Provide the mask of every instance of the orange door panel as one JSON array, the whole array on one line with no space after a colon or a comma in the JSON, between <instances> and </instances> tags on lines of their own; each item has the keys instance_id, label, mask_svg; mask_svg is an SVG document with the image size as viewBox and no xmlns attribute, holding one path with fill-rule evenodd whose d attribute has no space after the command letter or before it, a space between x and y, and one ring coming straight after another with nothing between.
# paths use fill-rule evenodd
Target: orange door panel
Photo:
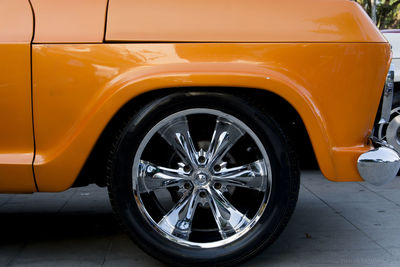
<instances>
[{"instance_id":1,"label":"orange door panel","mask_svg":"<svg viewBox=\"0 0 400 267\"><path fill-rule=\"evenodd\" d=\"M0 116L0 192L32 192L36 190L34 180L32 168L32 164L34 152L34 146L32 124L31 101L30 44L33 31L33 18L31 9L28 0L1 0L0 5Z\"/></svg>"}]
</instances>

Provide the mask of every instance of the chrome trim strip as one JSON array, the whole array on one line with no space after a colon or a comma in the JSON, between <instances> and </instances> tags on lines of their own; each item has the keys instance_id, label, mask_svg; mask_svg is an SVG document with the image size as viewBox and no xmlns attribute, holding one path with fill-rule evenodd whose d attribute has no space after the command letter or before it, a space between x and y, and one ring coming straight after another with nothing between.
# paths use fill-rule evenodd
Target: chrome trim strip
<instances>
[{"instance_id":1,"label":"chrome trim strip","mask_svg":"<svg viewBox=\"0 0 400 267\"><path fill-rule=\"evenodd\" d=\"M387 75L384 90L382 104L381 117L378 123L380 124L387 123L390 121L390 116L392 107L394 88L394 64L391 64Z\"/></svg>"}]
</instances>

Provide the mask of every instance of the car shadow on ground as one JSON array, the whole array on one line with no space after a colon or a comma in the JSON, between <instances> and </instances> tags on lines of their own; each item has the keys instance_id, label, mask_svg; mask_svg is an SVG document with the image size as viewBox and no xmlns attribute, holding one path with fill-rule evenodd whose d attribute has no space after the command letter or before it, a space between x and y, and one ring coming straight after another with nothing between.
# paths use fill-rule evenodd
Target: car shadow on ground
<instances>
[{"instance_id":1,"label":"car shadow on ground","mask_svg":"<svg viewBox=\"0 0 400 267\"><path fill-rule=\"evenodd\" d=\"M13 213L0 213L1 222L0 235L1 236L0 243L2 245L13 243L32 241L42 241L51 242L52 240L84 238L92 237L109 236L123 233L112 213L99 214L71 213L45 213L38 212L32 213L26 212L17 214Z\"/></svg>"}]
</instances>

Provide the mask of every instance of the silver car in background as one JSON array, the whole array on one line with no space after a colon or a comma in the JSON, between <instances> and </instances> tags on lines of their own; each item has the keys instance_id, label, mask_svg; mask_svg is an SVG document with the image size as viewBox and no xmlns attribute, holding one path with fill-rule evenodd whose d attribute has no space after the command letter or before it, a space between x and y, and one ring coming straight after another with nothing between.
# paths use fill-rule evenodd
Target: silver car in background
<instances>
[{"instance_id":1,"label":"silver car in background","mask_svg":"<svg viewBox=\"0 0 400 267\"><path fill-rule=\"evenodd\" d=\"M395 73L394 82L396 83L400 83L400 29L397 29L393 30L382 30L382 32L385 37L389 42L391 44L392 48L393 55L392 64L394 64L395 69Z\"/></svg>"},{"instance_id":2,"label":"silver car in background","mask_svg":"<svg viewBox=\"0 0 400 267\"><path fill-rule=\"evenodd\" d=\"M381 31L385 37L391 45L392 49L392 67L394 70L394 75L391 77L388 76L388 79L393 79L394 83L393 89L394 91L392 108L389 123L381 124L375 130L375 135L381 140L386 140L388 144L394 147L396 151L400 154L400 29L396 29L392 30L383 30Z\"/></svg>"}]
</instances>

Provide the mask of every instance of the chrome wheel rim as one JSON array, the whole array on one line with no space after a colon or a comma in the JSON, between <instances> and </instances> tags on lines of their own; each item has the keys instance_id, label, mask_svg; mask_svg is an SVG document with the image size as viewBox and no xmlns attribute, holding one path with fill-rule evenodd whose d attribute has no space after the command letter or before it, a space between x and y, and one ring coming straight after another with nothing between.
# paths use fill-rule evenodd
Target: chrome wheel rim
<instances>
[{"instance_id":1,"label":"chrome wheel rim","mask_svg":"<svg viewBox=\"0 0 400 267\"><path fill-rule=\"evenodd\" d=\"M400 107L399 107L392 109L389 123L380 125L379 129L378 130L378 137L380 140L384 140L388 142L389 145L393 146L395 150L399 153L400 153Z\"/></svg>"},{"instance_id":2,"label":"chrome wheel rim","mask_svg":"<svg viewBox=\"0 0 400 267\"><path fill-rule=\"evenodd\" d=\"M247 125L237 118L221 111L212 109L189 109L172 114L160 121L145 135L138 148L134 159L132 171L132 184L135 200L143 216L153 229L166 238L178 244L190 247L201 248L211 248L226 245L240 238L251 230L259 220L267 207L271 191L271 167L267 152L258 137ZM192 138L193 132L188 125L195 125L201 131L198 124L203 122L214 129L208 138ZM157 153L170 155L166 156L175 160L165 165L152 162ZM162 142L171 148L172 153L158 151ZM249 159L243 156L250 149ZM243 165L244 160L250 161ZM247 207L242 202L248 203ZM237 143L242 142L245 146Z\"/></svg>"}]
</instances>

